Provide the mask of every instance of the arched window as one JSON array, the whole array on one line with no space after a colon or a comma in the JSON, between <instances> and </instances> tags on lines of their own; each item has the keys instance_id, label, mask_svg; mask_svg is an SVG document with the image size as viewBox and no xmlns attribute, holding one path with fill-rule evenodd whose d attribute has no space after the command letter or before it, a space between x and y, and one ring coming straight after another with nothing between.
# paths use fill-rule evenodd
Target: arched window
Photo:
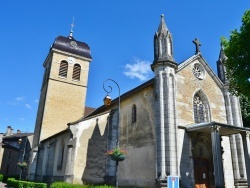
<instances>
[{"instance_id":1,"label":"arched window","mask_svg":"<svg viewBox=\"0 0 250 188\"><path fill-rule=\"evenodd\" d=\"M132 107L132 123L135 123L137 118L136 115L137 117L136 110L136 106L135 103Z\"/></svg>"},{"instance_id":2,"label":"arched window","mask_svg":"<svg viewBox=\"0 0 250 188\"><path fill-rule=\"evenodd\" d=\"M64 155L64 141L62 141L59 149L58 158L57 165L57 169L62 169L63 165Z\"/></svg>"},{"instance_id":3,"label":"arched window","mask_svg":"<svg viewBox=\"0 0 250 188\"><path fill-rule=\"evenodd\" d=\"M79 81L80 79L81 70L81 66L79 64L75 64L73 70L73 72L72 79L75 80Z\"/></svg>"},{"instance_id":4,"label":"arched window","mask_svg":"<svg viewBox=\"0 0 250 188\"><path fill-rule=\"evenodd\" d=\"M59 76L64 77L66 78L67 76L68 67L68 63L66 61L62 61L60 64L59 72Z\"/></svg>"},{"instance_id":5,"label":"arched window","mask_svg":"<svg viewBox=\"0 0 250 188\"><path fill-rule=\"evenodd\" d=\"M195 123L208 122L210 121L210 117L209 108L208 100L206 99L205 95L204 95L200 92L199 92L195 94L193 99L193 103L194 117Z\"/></svg>"}]
</instances>

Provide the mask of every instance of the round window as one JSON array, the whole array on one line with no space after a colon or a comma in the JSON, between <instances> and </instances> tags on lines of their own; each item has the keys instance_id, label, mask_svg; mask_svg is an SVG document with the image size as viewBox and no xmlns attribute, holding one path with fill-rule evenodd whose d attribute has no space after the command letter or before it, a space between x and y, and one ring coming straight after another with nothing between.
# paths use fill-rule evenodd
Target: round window
<instances>
[{"instance_id":1,"label":"round window","mask_svg":"<svg viewBox=\"0 0 250 188\"><path fill-rule=\"evenodd\" d=\"M205 71L202 65L197 63L195 65L194 63L193 69L194 70L192 70L195 77L199 79L204 79L205 77Z\"/></svg>"}]
</instances>

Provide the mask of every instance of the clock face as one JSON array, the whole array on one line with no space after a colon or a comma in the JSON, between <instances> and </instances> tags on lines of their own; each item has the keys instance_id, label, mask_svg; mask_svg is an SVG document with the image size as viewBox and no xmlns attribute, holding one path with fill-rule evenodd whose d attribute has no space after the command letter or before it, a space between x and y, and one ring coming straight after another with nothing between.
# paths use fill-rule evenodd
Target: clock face
<instances>
[{"instance_id":1,"label":"clock face","mask_svg":"<svg viewBox=\"0 0 250 188\"><path fill-rule=\"evenodd\" d=\"M76 47L77 45L78 44L74 41L71 41L70 44L72 47Z\"/></svg>"},{"instance_id":2,"label":"clock face","mask_svg":"<svg viewBox=\"0 0 250 188\"><path fill-rule=\"evenodd\" d=\"M69 63L71 64L75 62L75 59L73 57L69 57L68 60Z\"/></svg>"}]
</instances>

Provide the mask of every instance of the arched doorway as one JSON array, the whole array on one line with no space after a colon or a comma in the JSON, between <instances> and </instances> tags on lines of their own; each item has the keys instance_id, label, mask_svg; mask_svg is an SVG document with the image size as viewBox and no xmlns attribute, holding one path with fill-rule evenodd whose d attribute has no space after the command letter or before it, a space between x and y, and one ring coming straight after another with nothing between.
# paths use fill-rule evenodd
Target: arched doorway
<instances>
[{"instance_id":1,"label":"arched doorway","mask_svg":"<svg viewBox=\"0 0 250 188\"><path fill-rule=\"evenodd\" d=\"M208 188L213 186L214 184L213 169L213 158L212 151L211 138L210 134L201 133L197 133L192 135L192 146L193 165L194 169L195 187L198 188Z\"/></svg>"},{"instance_id":2,"label":"arched doorway","mask_svg":"<svg viewBox=\"0 0 250 188\"><path fill-rule=\"evenodd\" d=\"M195 158L194 161L194 171L195 183L195 187L198 188L208 188L209 186L209 163L207 159L203 158Z\"/></svg>"}]
</instances>

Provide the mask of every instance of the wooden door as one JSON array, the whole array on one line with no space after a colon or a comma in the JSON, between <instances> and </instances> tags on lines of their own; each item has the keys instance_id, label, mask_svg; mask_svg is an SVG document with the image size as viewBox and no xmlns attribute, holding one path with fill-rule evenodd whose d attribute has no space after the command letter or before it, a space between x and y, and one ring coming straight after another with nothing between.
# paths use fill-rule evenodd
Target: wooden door
<instances>
[{"instance_id":1,"label":"wooden door","mask_svg":"<svg viewBox=\"0 0 250 188\"><path fill-rule=\"evenodd\" d=\"M209 176L208 160L203 158L195 158L194 163L194 167L195 183L195 187L198 188L208 188L209 186L209 179L208 174Z\"/></svg>"}]
</instances>

